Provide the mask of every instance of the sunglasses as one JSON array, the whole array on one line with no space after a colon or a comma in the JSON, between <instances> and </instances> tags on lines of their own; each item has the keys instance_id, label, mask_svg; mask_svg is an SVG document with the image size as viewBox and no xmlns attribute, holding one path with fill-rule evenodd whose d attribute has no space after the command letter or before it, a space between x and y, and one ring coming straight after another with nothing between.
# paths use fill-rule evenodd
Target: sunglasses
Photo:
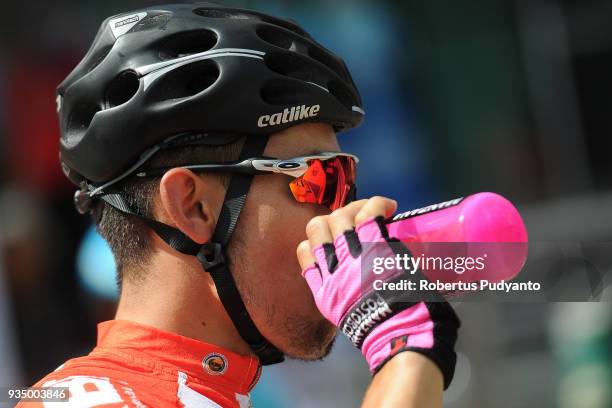
<instances>
[{"instance_id":1,"label":"sunglasses","mask_svg":"<svg viewBox=\"0 0 612 408\"><path fill-rule=\"evenodd\" d=\"M294 177L289 184L290 191L297 202L318 204L326 206L333 211L346 205L355 199L356 191L356 165L359 159L352 154L333 152L323 152L315 154L287 159L278 159L263 157L251 158L238 162L199 164L164 167L136 171L135 176L139 178L158 177L173 168L180 167L197 172L227 172L257 175L278 173Z\"/></svg>"}]
</instances>

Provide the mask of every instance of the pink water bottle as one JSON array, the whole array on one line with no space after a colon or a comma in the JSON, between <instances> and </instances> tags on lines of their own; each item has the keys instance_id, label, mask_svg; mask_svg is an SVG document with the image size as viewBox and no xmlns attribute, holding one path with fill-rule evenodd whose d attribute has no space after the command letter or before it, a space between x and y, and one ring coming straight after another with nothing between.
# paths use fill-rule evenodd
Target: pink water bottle
<instances>
[{"instance_id":1,"label":"pink water bottle","mask_svg":"<svg viewBox=\"0 0 612 408\"><path fill-rule=\"evenodd\" d=\"M414 258L421 258L421 270L429 280L439 280L445 282L476 282L484 279L493 282L508 281L518 274L526 261L527 253L527 232L521 217L515 207L503 197L494 193L484 192L401 213L386 222L389 235L405 243Z\"/></svg>"}]
</instances>

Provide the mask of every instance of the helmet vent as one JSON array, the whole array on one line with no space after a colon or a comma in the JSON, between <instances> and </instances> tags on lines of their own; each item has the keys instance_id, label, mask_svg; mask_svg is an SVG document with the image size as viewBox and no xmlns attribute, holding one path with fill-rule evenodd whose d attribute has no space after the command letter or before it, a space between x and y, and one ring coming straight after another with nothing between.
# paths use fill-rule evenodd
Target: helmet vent
<instances>
[{"instance_id":1,"label":"helmet vent","mask_svg":"<svg viewBox=\"0 0 612 408\"><path fill-rule=\"evenodd\" d=\"M218 39L215 33L210 30L196 30L194 31L189 31L174 35L165 39L159 48L159 57L163 60L169 60L189 55L207 51L213 48L216 44Z\"/></svg>"},{"instance_id":2,"label":"helmet vent","mask_svg":"<svg viewBox=\"0 0 612 408\"><path fill-rule=\"evenodd\" d=\"M195 95L209 88L218 78L220 74L219 68L215 62L211 60L203 60L182 66L168 73L154 83L154 87L151 91L151 97L156 101L164 101L183 98Z\"/></svg>"},{"instance_id":3,"label":"helmet vent","mask_svg":"<svg viewBox=\"0 0 612 408\"><path fill-rule=\"evenodd\" d=\"M313 83L318 86L326 88L328 80L331 76L331 74L328 75L323 69L318 67L314 64L308 63L305 59L298 57L298 54L292 54L284 52L282 53L268 53L265 57L265 63L271 70L285 76L307 82Z\"/></svg>"},{"instance_id":4,"label":"helmet vent","mask_svg":"<svg viewBox=\"0 0 612 408\"><path fill-rule=\"evenodd\" d=\"M309 48L308 53L311 57L326 66L333 71L343 79L347 79L347 76L345 70L331 55L320 48L314 46Z\"/></svg>"},{"instance_id":5,"label":"helmet vent","mask_svg":"<svg viewBox=\"0 0 612 408\"><path fill-rule=\"evenodd\" d=\"M309 37L308 34L303 31L300 27L293 23L289 21L277 18L270 16L261 16L261 20L267 23L284 28L300 36Z\"/></svg>"},{"instance_id":6,"label":"helmet vent","mask_svg":"<svg viewBox=\"0 0 612 408\"><path fill-rule=\"evenodd\" d=\"M296 44L294 40L293 35L284 30L280 30L273 26L267 25L263 25L257 29L256 32L260 39L274 46L289 50L293 50L296 49Z\"/></svg>"},{"instance_id":7,"label":"helmet vent","mask_svg":"<svg viewBox=\"0 0 612 408\"><path fill-rule=\"evenodd\" d=\"M344 105L347 109L351 110L352 106L359 104L355 102L354 97L347 87L339 81L335 80L331 80L328 84L328 88L330 93Z\"/></svg>"},{"instance_id":8,"label":"helmet vent","mask_svg":"<svg viewBox=\"0 0 612 408\"><path fill-rule=\"evenodd\" d=\"M289 79L273 79L264 84L260 92L263 101L269 104L274 105L286 106L287 105L303 103L308 100L308 96L304 90L304 86L300 82Z\"/></svg>"},{"instance_id":9,"label":"helmet vent","mask_svg":"<svg viewBox=\"0 0 612 408\"><path fill-rule=\"evenodd\" d=\"M197 8L192 11L196 14L203 17L214 18L240 19L250 19L255 16L249 14L242 11L225 9L227 10L204 8Z\"/></svg>"},{"instance_id":10,"label":"helmet vent","mask_svg":"<svg viewBox=\"0 0 612 408\"><path fill-rule=\"evenodd\" d=\"M138 76L134 71L129 70L122 72L113 79L107 86L105 97L105 108L111 108L120 105L128 101L137 93L140 84Z\"/></svg>"}]
</instances>

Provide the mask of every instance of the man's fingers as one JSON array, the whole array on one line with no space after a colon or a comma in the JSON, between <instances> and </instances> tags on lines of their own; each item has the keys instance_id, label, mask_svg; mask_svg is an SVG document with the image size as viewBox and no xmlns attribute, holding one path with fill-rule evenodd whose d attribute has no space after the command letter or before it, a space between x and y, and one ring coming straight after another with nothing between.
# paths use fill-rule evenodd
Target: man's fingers
<instances>
[{"instance_id":1,"label":"man's fingers","mask_svg":"<svg viewBox=\"0 0 612 408\"><path fill-rule=\"evenodd\" d=\"M390 217L397 209L397 201L384 197L376 196L371 198L370 198L360 210L355 217L355 224L358 225L369 219L379 216L386 218Z\"/></svg>"},{"instance_id":2,"label":"man's fingers","mask_svg":"<svg viewBox=\"0 0 612 408\"><path fill-rule=\"evenodd\" d=\"M313 249L320 245L324 243L329 243L333 241L332 233L331 233L328 222L328 215L324 215L322 216L317 216L311 219L306 226L306 232L310 246Z\"/></svg>"},{"instance_id":3,"label":"man's fingers","mask_svg":"<svg viewBox=\"0 0 612 408\"><path fill-rule=\"evenodd\" d=\"M353 229L355 226L355 216L367 202L367 199L363 199L351 203L348 205L333 212L329 216L329 224L330 230L334 239L343 234L345 231Z\"/></svg>"},{"instance_id":4,"label":"man's fingers","mask_svg":"<svg viewBox=\"0 0 612 408\"><path fill-rule=\"evenodd\" d=\"M297 248L296 252L299 263L302 270L306 269L308 266L313 265L316 261L312 252L312 249L308 240L300 242Z\"/></svg>"},{"instance_id":5,"label":"man's fingers","mask_svg":"<svg viewBox=\"0 0 612 408\"><path fill-rule=\"evenodd\" d=\"M313 293L318 292L322 285L322 275L320 269L315 264L316 260L312 253L309 241L305 240L300 243L297 248L297 256L302 271L302 275Z\"/></svg>"},{"instance_id":6,"label":"man's fingers","mask_svg":"<svg viewBox=\"0 0 612 408\"><path fill-rule=\"evenodd\" d=\"M376 196L369 199L356 201L344 207L333 212L332 214L315 217L309 221L306 227L307 241L308 245L301 243L298 247L297 251L302 269L314 263L316 258L312 253L312 249L316 248L326 243L332 243L336 237L340 236L346 231L352 229L367 219L373 218L381 215L387 217L394 213L397 208L397 203L393 200L382 197ZM332 256L326 252L326 257Z\"/></svg>"}]
</instances>

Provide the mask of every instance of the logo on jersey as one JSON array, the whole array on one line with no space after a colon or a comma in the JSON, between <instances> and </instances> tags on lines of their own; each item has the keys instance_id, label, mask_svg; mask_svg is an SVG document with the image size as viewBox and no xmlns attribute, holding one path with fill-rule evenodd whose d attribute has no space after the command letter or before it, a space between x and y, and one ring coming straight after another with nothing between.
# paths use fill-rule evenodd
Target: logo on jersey
<instances>
[{"instance_id":1,"label":"logo on jersey","mask_svg":"<svg viewBox=\"0 0 612 408\"><path fill-rule=\"evenodd\" d=\"M220 375L224 374L227 369L228 365L227 358L226 360L225 356L219 353L210 353L204 357L203 362L202 360L203 368L211 375Z\"/></svg>"}]
</instances>

